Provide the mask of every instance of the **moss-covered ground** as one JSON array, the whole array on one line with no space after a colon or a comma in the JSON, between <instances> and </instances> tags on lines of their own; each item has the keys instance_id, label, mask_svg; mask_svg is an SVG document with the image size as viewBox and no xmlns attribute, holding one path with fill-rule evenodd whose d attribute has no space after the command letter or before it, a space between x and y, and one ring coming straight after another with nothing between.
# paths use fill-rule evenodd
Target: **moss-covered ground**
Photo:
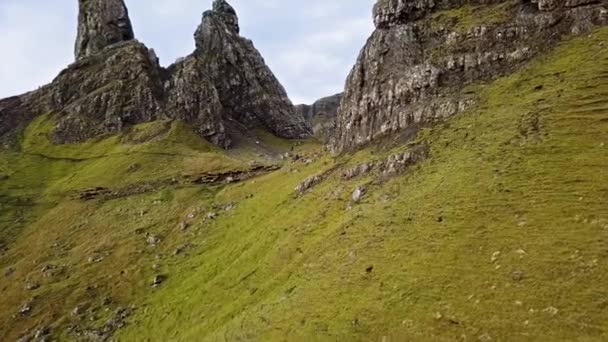
<instances>
[{"instance_id":1,"label":"moss-covered ground","mask_svg":"<svg viewBox=\"0 0 608 342\"><path fill-rule=\"evenodd\" d=\"M415 140L430 147L430 157L399 176L380 182L373 173L346 181L339 176L345 168L409 148L367 149L351 155L330 156L314 143L293 143L260 137L277 149L304 153L304 161L282 162L282 169L241 183L211 187L181 186L113 200L83 202L69 197L77 189L100 186L115 187L183 174L245 168L250 154L215 150L178 123L157 123L135 128L125 134L79 145L54 146L46 138L53 116L41 117L26 130L21 152L2 152L0 172L9 178L1 181L0 236L7 250L0 256L0 270L14 269L1 275L0 340L14 340L24 332L45 325L61 340L78 339L67 328L77 331L100 328L121 307L134 307L133 313L113 337L121 341L318 341L605 341L608 337L608 55L608 28L586 37L569 40L512 76L474 87L480 102L469 111L422 131ZM334 169L324 181L299 197L293 189L306 178ZM364 184L369 191L360 203L352 203L351 195L356 186ZM150 286L154 275L167 277L157 289ZM24 303L32 303L27 315L17 313ZM41 287L27 291L27 282L37 282ZM150 245L149 236L159 239Z\"/></svg>"}]
</instances>

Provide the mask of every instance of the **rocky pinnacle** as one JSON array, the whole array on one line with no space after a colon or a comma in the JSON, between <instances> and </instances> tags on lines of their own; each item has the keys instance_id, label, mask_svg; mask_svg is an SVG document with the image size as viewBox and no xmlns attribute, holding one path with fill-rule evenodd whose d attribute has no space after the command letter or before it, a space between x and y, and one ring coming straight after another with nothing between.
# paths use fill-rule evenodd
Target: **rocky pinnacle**
<instances>
[{"instance_id":1,"label":"rocky pinnacle","mask_svg":"<svg viewBox=\"0 0 608 342\"><path fill-rule=\"evenodd\" d=\"M240 36L236 11L224 0L215 0L211 10L203 12L202 21L195 34L196 51L166 68L161 67L154 51L135 39L125 3L121 0L79 0L80 10L75 51L77 60L60 73L52 83L33 92L0 101L0 144L15 144L20 133L37 115L52 113L55 126L49 137L58 144L81 142L102 135L117 134L131 126L150 121L169 119L185 122L198 134L212 143L225 148L237 145L240 137L246 130L262 128L284 138L302 138L311 135L310 126L292 104L285 91L251 41Z\"/></svg>"},{"instance_id":2,"label":"rocky pinnacle","mask_svg":"<svg viewBox=\"0 0 608 342\"><path fill-rule=\"evenodd\" d=\"M123 0L79 0L78 34L75 46L75 56L77 60L96 54L108 46L117 43L134 39L134 34L129 17L127 8Z\"/></svg>"}]
</instances>

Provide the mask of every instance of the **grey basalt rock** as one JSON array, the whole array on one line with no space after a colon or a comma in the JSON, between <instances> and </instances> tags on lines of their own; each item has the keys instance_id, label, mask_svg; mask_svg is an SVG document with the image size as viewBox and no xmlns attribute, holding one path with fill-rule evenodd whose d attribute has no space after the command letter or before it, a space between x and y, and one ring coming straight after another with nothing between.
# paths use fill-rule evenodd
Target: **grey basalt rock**
<instances>
[{"instance_id":1,"label":"grey basalt rock","mask_svg":"<svg viewBox=\"0 0 608 342\"><path fill-rule=\"evenodd\" d=\"M217 91L222 105L224 118L234 120L247 127L264 126L280 137L289 138L303 138L311 135L311 130L302 116L297 113L285 90L265 63L264 59L251 41L239 35L238 19L234 10L223 0L216 0L213 4L213 10L207 11L203 14L202 22L195 33L196 50L192 56L197 59L200 66Z\"/></svg>"},{"instance_id":2,"label":"grey basalt rock","mask_svg":"<svg viewBox=\"0 0 608 342\"><path fill-rule=\"evenodd\" d=\"M265 128L284 138L302 138L310 135L311 130L301 115L296 112L285 91L264 62L263 58L250 41L239 36L238 18L233 8L225 0L215 0L213 9L204 13L202 23L195 33L196 51L167 68L161 67L155 52L135 39L126 7L122 0L79 0L80 9L76 53L77 60L60 73L52 83L33 92L0 101L0 142L4 145L15 144L21 131L38 115L52 113L56 125L50 136L55 143L73 143L104 135L117 133L133 125L158 120L174 119L186 122L200 135L214 144L226 148L230 146L231 139L226 126L239 128L235 131L256 127Z\"/></svg>"},{"instance_id":3,"label":"grey basalt rock","mask_svg":"<svg viewBox=\"0 0 608 342\"><path fill-rule=\"evenodd\" d=\"M332 143L335 151L343 151L356 148L387 135L394 134L453 115L466 109L475 101L474 95L461 92L466 85L480 81L486 81L512 72L535 56L555 46L563 36L588 32L594 27L608 23L607 0L378 0L374 8L374 19L376 29L359 55L357 62L349 75L336 122L336 133ZM466 6L479 6L474 13L482 13L483 6L490 12L502 11L504 19L498 22L476 25L459 25L458 19L441 21L442 11Z\"/></svg>"},{"instance_id":4,"label":"grey basalt rock","mask_svg":"<svg viewBox=\"0 0 608 342\"><path fill-rule=\"evenodd\" d=\"M113 44L134 39L135 36L132 27L127 8L123 0L79 0L78 32L75 47L75 56L77 60L99 53L105 48Z\"/></svg>"},{"instance_id":5,"label":"grey basalt rock","mask_svg":"<svg viewBox=\"0 0 608 342\"><path fill-rule=\"evenodd\" d=\"M340 103L343 95L344 94L340 93L328 97L322 98L316 101L311 105L302 104L296 106L296 111L302 115L312 128L314 136L324 142L329 142L334 133L335 127L335 121Z\"/></svg>"}]
</instances>

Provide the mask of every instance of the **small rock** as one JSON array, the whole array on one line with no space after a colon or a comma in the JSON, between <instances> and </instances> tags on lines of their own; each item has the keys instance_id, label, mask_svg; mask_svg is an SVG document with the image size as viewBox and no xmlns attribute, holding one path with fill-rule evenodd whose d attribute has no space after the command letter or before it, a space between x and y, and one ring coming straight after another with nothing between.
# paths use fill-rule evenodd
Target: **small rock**
<instances>
[{"instance_id":1,"label":"small rock","mask_svg":"<svg viewBox=\"0 0 608 342\"><path fill-rule=\"evenodd\" d=\"M187 217L189 219L194 219L196 217L196 213L193 212L193 213L188 214Z\"/></svg>"},{"instance_id":2,"label":"small rock","mask_svg":"<svg viewBox=\"0 0 608 342\"><path fill-rule=\"evenodd\" d=\"M523 280L524 279L524 275L523 271L518 270L511 272L511 277L513 280L514 281L519 282Z\"/></svg>"},{"instance_id":3,"label":"small rock","mask_svg":"<svg viewBox=\"0 0 608 342\"><path fill-rule=\"evenodd\" d=\"M50 334L50 329L47 327L44 326L39 328L34 332L34 338L39 341L44 337Z\"/></svg>"},{"instance_id":4,"label":"small rock","mask_svg":"<svg viewBox=\"0 0 608 342\"><path fill-rule=\"evenodd\" d=\"M229 177L226 178L226 183L234 183L235 181L234 177L229 176Z\"/></svg>"},{"instance_id":5,"label":"small rock","mask_svg":"<svg viewBox=\"0 0 608 342\"><path fill-rule=\"evenodd\" d=\"M104 257L100 255L96 255L89 257L88 260L89 263L98 263L104 260Z\"/></svg>"},{"instance_id":6,"label":"small rock","mask_svg":"<svg viewBox=\"0 0 608 342\"><path fill-rule=\"evenodd\" d=\"M153 266L152 264L152 269L155 270L160 270L161 266L160 264L154 264Z\"/></svg>"},{"instance_id":7,"label":"small rock","mask_svg":"<svg viewBox=\"0 0 608 342\"><path fill-rule=\"evenodd\" d=\"M366 192L366 190L365 188L360 186L355 189L352 195L352 198L353 202L357 203L361 201Z\"/></svg>"},{"instance_id":8,"label":"small rock","mask_svg":"<svg viewBox=\"0 0 608 342\"><path fill-rule=\"evenodd\" d=\"M4 270L4 275L5 277L9 277L11 275L15 272L15 269L13 267L9 267Z\"/></svg>"},{"instance_id":9,"label":"small rock","mask_svg":"<svg viewBox=\"0 0 608 342\"><path fill-rule=\"evenodd\" d=\"M27 282L25 286L25 289L29 291L35 290L39 288L40 288L40 284L36 282Z\"/></svg>"},{"instance_id":10,"label":"small rock","mask_svg":"<svg viewBox=\"0 0 608 342\"><path fill-rule=\"evenodd\" d=\"M72 311L72 316L79 316L83 314L84 312L84 308L82 306L78 305Z\"/></svg>"},{"instance_id":11,"label":"small rock","mask_svg":"<svg viewBox=\"0 0 608 342\"><path fill-rule=\"evenodd\" d=\"M433 317L434 317L435 320L439 320L443 319L443 314L439 312L436 312Z\"/></svg>"},{"instance_id":12,"label":"small rock","mask_svg":"<svg viewBox=\"0 0 608 342\"><path fill-rule=\"evenodd\" d=\"M548 307L543 310L543 313L545 313L551 316L556 316L559 312L560 311L556 308L552 306Z\"/></svg>"},{"instance_id":13,"label":"small rock","mask_svg":"<svg viewBox=\"0 0 608 342\"><path fill-rule=\"evenodd\" d=\"M26 315L30 313L32 309L32 305L29 301L28 303L26 303L20 308L19 313L22 315Z\"/></svg>"},{"instance_id":14,"label":"small rock","mask_svg":"<svg viewBox=\"0 0 608 342\"><path fill-rule=\"evenodd\" d=\"M180 231L184 231L188 229L189 225L187 222L181 222L179 225L179 229Z\"/></svg>"},{"instance_id":15,"label":"small rock","mask_svg":"<svg viewBox=\"0 0 608 342\"><path fill-rule=\"evenodd\" d=\"M217 218L218 214L217 216L217 213L213 212L211 212L207 214L206 217L208 219L212 220L216 218Z\"/></svg>"},{"instance_id":16,"label":"small rock","mask_svg":"<svg viewBox=\"0 0 608 342\"><path fill-rule=\"evenodd\" d=\"M491 262L493 263L497 261L501 253L500 251L495 251L497 252L494 252L491 258Z\"/></svg>"},{"instance_id":17,"label":"small rock","mask_svg":"<svg viewBox=\"0 0 608 342\"><path fill-rule=\"evenodd\" d=\"M493 340L491 336L487 334L483 334L479 336L478 339L481 342L489 342Z\"/></svg>"},{"instance_id":18,"label":"small rock","mask_svg":"<svg viewBox=\"0 0 608 342\"><path fill-rule=\"evenodd\" d=\"M127 172L132 173L136 172L137 171L141 168L141 165L137 163L133 163L135 164L132 164L128 167Z\"/></svg>"},{"instance_id":19,"label":"small rock","mask_svg":"<svg viewBox=\"0 0 608 342\"><path fill-rule=\"evenodd\" d=\"M154 246L160 243L161 241L161 240L158 236L154 235L149 235L147 238L147 243L152 246Z\"/></svg>"},{"instance_id":20,"label":"small rock","mask_svg":"<svg viewBox=\"0 0 608 342\"><path fill-rule=\"evenodd\" d=\"M366 273L371 273L373 271L374 267L375 266L368 266L370 267L366 268Z\"/></svg>"},{"instance_id":21,"label":"small rock","mask_svg":"<svg viewBox=\"0 0 608 342\"><path fill-rule=\"evenodd\" d=\"M155 287L159 287L166 279L166 276L162 275L156 275L153 279L152 284L151 286L157 288Z\"/></svg>"}]
</instances>

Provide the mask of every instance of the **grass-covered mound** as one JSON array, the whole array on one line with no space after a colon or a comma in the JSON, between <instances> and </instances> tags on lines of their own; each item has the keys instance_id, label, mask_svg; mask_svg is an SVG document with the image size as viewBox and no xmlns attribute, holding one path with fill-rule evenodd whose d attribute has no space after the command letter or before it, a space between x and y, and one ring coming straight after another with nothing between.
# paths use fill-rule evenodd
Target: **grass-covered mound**
<instances>
[{"instance_id":1,"label":"grass-covered mound","mask_svg":"<svg viewBox=\"0 0 608 342\"><path fill-rule=\"evenodd\" d=\"M169 186L147 193L104 201L79 201L69 196L74 190L101 186L113 188L191 173L246 168L255 153L246 149L227 153L211 147L176 123L136 127L132 132L78 146L54 146L44 139L53 117L42 117L26 131L22 151L2 154L0 172L10 178L0 181L0 193L12 201L2 203L2 236L9 249L0 259L0 269L15 269L0 284L4 300L0 302L0 339L15 339L22 331L48 325L52 333L68 340L96 334L108 327L108 318L129 323L114 335L120 341L315 340L551 341L558 340L602 341L608 338L608 58L608 28L587 37L570 40L516 74L489 84L471 87L480 100L476 107L434 127L422 131L410 145L387 150L367 149L352 155L330 157L314 144L299 145L266 137L268 145L305 154L303 160L283 162L280 170L239 183L210 186ZM385 158L414 146L428 146L428 157L397 177L380 179L374 171L346 181L341 174L355 165ZM293 188L313 175L323 175L318 185L299 196ZM361 184L368 189L361 202L354 203L350 194ZM154 276L163 276L159 288L150 287ZM18 206L25 198L34 211ZM23 315L17 312L27 303L31 310ZM41 286L27 291L26 284L34 282ZM123 314L132 305L133 314Z\"/></svg>"}]
</instances>

